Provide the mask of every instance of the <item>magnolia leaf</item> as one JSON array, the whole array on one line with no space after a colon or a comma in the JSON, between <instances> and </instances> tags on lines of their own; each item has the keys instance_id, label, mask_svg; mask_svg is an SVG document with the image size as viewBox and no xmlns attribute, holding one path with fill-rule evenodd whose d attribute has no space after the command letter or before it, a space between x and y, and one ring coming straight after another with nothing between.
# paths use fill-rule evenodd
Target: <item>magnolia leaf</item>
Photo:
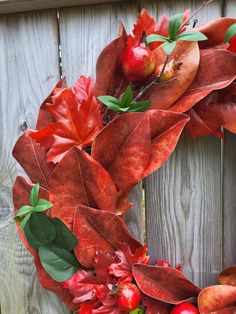
<instances>
[{"instance_id":1,"label":"magnolia leaf","mask_svg":"<svg viewBox=\"0 0 236 314\"><path fill-rule=\"evenodd\" d=\"M30 201L33 207L36 207L38 200L39 186L38 182L37 185L36 183L32 189L31 188L30 195Z\"/></svg>"},{"instance_id":2,"label":"magnolia leaf","mask_svg":"<svg viewBox=\"0 0 236 314\"><path fill-rule=\"evenodd\" d=\"M30 218L31 217L31 213L27 215L21 220L20 226L21 230L23 230L26 224Z\"/></svg>"},{"instance_id":3,"label":"magnolia leaf","mask_svg":"<svg viewBox=\"0 0 236 314\"><path fill-rule=\"evenodd\" d=\"M236 286L236 265L233 265L227 268L222 271L219 277L219 280L220 284L227 285L229 285Z\"/></svg>"},{"instance_id":4,"label":"magnolia leaf","mask_svg":"<svg viewBox=\"0 0 236 314\"><path fill-rule=\"evenodd\" d=\"M60 282L62 282L68 279L73 276L74 273L78 270L80 266L77 261L73 253L71 253L64 249L60 248L53 244L49 244L45 245L41 245L39 249L39 254L40 260L44 268L51 278L52 277L55 281Z\"/></svg>"},{"instance_id":5,"label":"magnolia leaf","mask_svg":"<svg viewBox=\"0 0 236 314\"><path fill-rule=\"evenodd\" d=\"M149 45L151 43L160 41L158 42L168 42L169 40L168 38L160 35L155 34L151 34L147 36L145 40L146 45Z\"/></svg>"},{"instance_id":6,"label":"magnolia leaf","mask_svg":"<svg viewBox=\"0 0 236 314\"><path fill-rule=\"evenodd\" d=\"M28 221L25 226L24 229L25 236L30 246L35 249L39 249L41 243L36 239L30 230L29 225L29 221Z\"/></svg>"},{"instance_id":7,"label":"magnolia leaf","mask_svg":"<svg viewBox=\"0 0 236 314\"><path fill-rule=\"evenodd\" d=\"M207 40L207 37L203 34L201 32L195 31L188 31L184 32L180 34L176 37L176 40L193 41L200 41Z\"/></svg>"},{"instance_id":8,"label":"magnolia leaf","mask_svg":"<svg viewBox=\"0 0 236 314\"><path fill-rule=\"evenodd\" d=\"M37 204L37 206L33 209L37 212L42 212L46 210L47 210L53 206L53 204L46 200L42 199L40 199Z\"/></svg>"},{"instance_id":9,"label":"magnolia leaf","mask_svg":"<svg viewBox=\"0 0 236 314\"><path fill-rule=\"evenodd\" d=\"M54 242L58 247L63 248L69 251L73 251L76 247L78 244L78 240L76 237L70 230L61 220L56 217L52 219L52 223L54 226L56 230L56 236L54 240Z\"/></svg>"},{"instance_id":10,"label":"magnolia leaf","mask_svg":"<svg viewBox=\"0 0 236 314\"><path fill-rule=\"evenodd\" d=\"M123 108L128 107L130 107L130 105L133 100L133 92L131 86L129 85L126 89L123 95L120 100L120 103Z\"/></svg>"},{"instance_id":11,"label":"magnolia leaf","mask_svg":"<svg viewBox=\"0 0 236 314\"><path fill-rule=\"evenodd\" d=\"M231 25L227 31L226 31L224 39L224 42L227 42L233 38L236 34L236 23L232 25Z\"/></svg>"},{"instance_id":12,"label":"magnolia leaf","mask_svg":"<svg viewBox=\"0 0 236 314\"><path fill-rule=\"evenodd\" d=\"M171 39L175 39L176 35L179 31L183 22L184 15L181 13L182 14L177 14L171 17L170 19L168 31L170 40Z\"/></svg>"},{"instance_id":13,"label":"magnolia leaf","mask_svg":"<svg viewBox=\"0 0 236 314\"><path fill-rule=\"evenodd\" d=\"M171 41L173 42L168 42L163 45L163 47L164 51L168 54L166 55L170 55L172 53L176 46L176 41Z\"/></svg>"},{"instance_id":14,"label":"magnolia leaf","mask_svg":"<svg viewBox=\"0 0 236 314\"><path fill-rule=\"evenodd\" d=\"M29 213L33 211L34 207L26 205L20 208L15 216L15 217L19 217Z\"/></svg>"},{"instance_id":15,"label":"magnolia leaf","mask_svg":"<svg viewBox=\"0 0 236 314\"><path fill-rule=\"evenodd\" d=\"M29 225L30 230L33 235L39 242L43 244L51 242L55 239L56 235L56 231L54 227L54 226L44 214L33 212L30 218Z\"/></svg>"}]
</instances>

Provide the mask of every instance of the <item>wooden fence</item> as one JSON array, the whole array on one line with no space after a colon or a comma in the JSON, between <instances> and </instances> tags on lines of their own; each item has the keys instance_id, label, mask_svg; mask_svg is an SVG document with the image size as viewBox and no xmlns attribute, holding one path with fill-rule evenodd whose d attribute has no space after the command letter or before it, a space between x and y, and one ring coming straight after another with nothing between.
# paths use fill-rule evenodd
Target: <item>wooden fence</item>
<instances>
[{"instance_id":1,"label":"wooden fence","mask_svg":"<svg viewBox=\"0 0 236 314\"><path fill-rule=\"evenodd\" d=\"M23 174L11 155L12 147L26 126L34 128L39 105L62 75L66 75L69 84L73 84L81 74L94 76L96 60L100 51L117 33L118 21L122 19L129 32L140 9L145 6L154 16L179 12L188 7L194 10L200 6L201 0L177 1L154 0L138 1L128 1L98 4L99 0L75 1L0 1L0 13L47 7L81 4L76 7L56 8L37 11L0 15L0 178L0 314L56 314L69 313L54 294L41 288L38 283L32 259L19 240L13 223L11 191L16 174ZM181 139L175 152L163 168L149 177L132 192L131 199L135 203L128 216L129 227L135 236L147 242L152 260L158 258L170 260L173 264L182 263L185 273L197 284L202 286L216 282L217 275L222 268L236 262L236 136L226 132L224 141L215 138L199 139L193 142L186 137ZM203 9L198 15L199 22L226 15L236 16L236 0L215 1L208 7ZM146 206L142 205L144 197Z\"/></svg>"}]
</instances>

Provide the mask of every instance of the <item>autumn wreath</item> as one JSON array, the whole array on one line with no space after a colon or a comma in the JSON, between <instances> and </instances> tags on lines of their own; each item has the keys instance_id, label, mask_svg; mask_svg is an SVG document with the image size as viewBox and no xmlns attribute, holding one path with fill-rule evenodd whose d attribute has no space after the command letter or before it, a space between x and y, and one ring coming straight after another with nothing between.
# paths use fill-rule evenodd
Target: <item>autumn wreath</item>
<instances>
[{"instance_id":1,"label":"autumn wreath","mask_svg":"<svg viewBox=\"0 0 236 314\"><path fill-rule=\"evenodd\" d=\"M163 16L157 22L143 9L132 32L129 36L121 24L119 37L112 41L100 54L96 68L96 82L81 75L74 87L66 87L65 79L61 79L40 107L36 130L28 130L21 135L14 148L13 155L23 168L31 181L18 175L13 188L15 219L21 239L34 258L39 280L44 288L51 290L58 294L69 308L81 314L109 313L113 314L132 313L160 314L171 313L209 313L228 314L236 312L236 265L224 270L219 277L220 284L200 289L184 276L180 265L174 268L166 261L157 261L155 265L150 265L146 246L138 242L129 232L125 223L125 213L131 206L128 199L128 193L141 180L162 166L175 148L184 126L191 138L210 135L222 136L221 127L236 133L236 20L232 18L219 18L197 27L190 27L191 16L189 10L170 18Z\"/></svg>"}]
</instances>

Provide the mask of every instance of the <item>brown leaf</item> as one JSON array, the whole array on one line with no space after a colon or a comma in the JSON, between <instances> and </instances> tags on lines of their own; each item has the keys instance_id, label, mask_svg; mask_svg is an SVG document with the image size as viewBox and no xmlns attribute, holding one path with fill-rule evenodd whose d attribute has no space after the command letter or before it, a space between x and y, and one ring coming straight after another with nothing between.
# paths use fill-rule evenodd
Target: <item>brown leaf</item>
<instances>
[{"instance_id":1,"label":"brown leaf","mask_svg":"<svg viewBox=\"0 0 236 314\"><path fill-rule=\"evenodd\" d=\"M228 51L220 49L211 49L208 53L202 54L198 71L196 78L188 89L175 104L171 106L169 110L177 112L185 112L191 108L210 93L214 90L216 90L224 88L232 83L236 77L236 55Z\"/></svg>"},{"instance_id":2,"label":"brown leaf","mask_svg":"<svg viewBox=\"0 0 236 314\"><path fill-rule=\"evenodd\" d=\"M197 73L198 68L200 59L200 55L198 45L196 42L190 42L178 41L176 47L171 56L179 66L174 71L174 77L167 81L160 84L156 84L144 98L153 101L148 109L168 109L188 88L194 79ZM164 64L166 58L166 54L161 46L154 51L158 58L159 64Z\"/></svg>"},{"instance_id":3,"label":"brown leaf","mask_svg":"<svg viewBox=\"0 0 236 314\"><path fill-rule=\"evenodd\" d=\"M152 298L157 300L171 304L179 304L192 298L197 296L201 290L196 286L183 275L183 273L173 268L162 267L145 265L141 264L135 264L133 267L133 275L138 286L143 293Z\"/></svg>"},{"instance_id":4,"label":"brown leaf","mask_svg":"<svg viewBox=\"0 0 236 314\"><path fill-rule=\"evenodd\" d=\"M14 157L22 167L33 183L39 183L42 188L48 189L49 187L48 183L48 179L54 167L53 163L47 163L46 153L45 149L35 142L29 135L32 130L28 130L23 133L17 141L15 145L12 153Z\"/></svg>"},{"instance_id":5,"label":"brown leaf","mask_svg":"<svg viewBox=\"0 0 236 314\"><path fill-rule=\"evenodd\" d=\"M236 287L235 287L228 285L213 285L215 286L210 286L203 289L200 293L198 299L198 306L201 314L211 314L216 313L218 314L222 313L228 314L232 313L225 310L229 307L236 306ZM221 311L224 310L223 312Z\"/></svg>"},{"instance_id":6,"label":"brown leaf","mask_svg":"<svg viewBox=\"0 0 236 314\"><path fill-rule=\"evenodd\" d=\"M100 252L113 254L115 249L119 249L121 243L126 243L130 248L132 252L142 247L142 245L136 240L133 237L129 232L127 227L123 220L113 213L108 211L100 210L83 206L78 206L75 212L74 218L73 231L79 240L79 244L75 250L75 254L81 264L87 268L93 268L94 263L97 252L102 251Z\"/></svg>"},{"instance_id":7,"label":"brown leaf","mask_svg":"<svg viewBox=\"0 0 236 314\"><path fill-rule=\"evenodd\" d=\"M220 284L225 285L229 285L236 286L236 265L233 265L227 268L222 271L219 277L219 280Z\"/></svg>"},{"instance_id":8,"label":"brown leaf","mask_svg":"<svg viewBox=\"0 0 236 314\"><path fill-rule=\"evenodd\" d=\"M52 173L49 181L50 189L50 200L54 205L50 211L52 217L57 217L62 220L71 228L75 209L79 205L84 205L110 211L115 211L115 207L117 198L117 194L116 189L109 175L101 165L85 152L74 146L57 165Z\"/></svg>"}]
</instances>

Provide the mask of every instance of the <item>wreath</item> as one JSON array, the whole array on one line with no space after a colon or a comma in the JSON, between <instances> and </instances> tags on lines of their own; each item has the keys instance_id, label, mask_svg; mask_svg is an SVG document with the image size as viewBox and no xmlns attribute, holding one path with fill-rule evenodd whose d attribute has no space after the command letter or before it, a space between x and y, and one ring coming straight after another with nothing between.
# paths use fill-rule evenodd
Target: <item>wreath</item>
<instances>
[{"instance_id":1,"label":"wreath","mask_svg":"<svg viewBox=\"0 0 236 314\"><path fill-rule=\"evenodd\" d=\"M97 61L95 84L90 77L81 76L74 86L68 88L63 77L41 105L35 130L26 130L17 141L12 154L25 171L29 179L17 176L13 189L13 195L15 211L15 220L21 240L33 257L41 285L59 295L69 309L81 314L109 313L113 314L132 313L160 314L173 313L232 314L236 312L236 265L224 270L219 277L219 284L201 289L185 277L179 264L175 269L166 260L157 260L155 264L150 264L146 245L142 244L131 235L125 223L125 214L132 205L129 201L128 194L135 185L162 166L174 150L184 127L192 138L211 135L223 138L222 127L236 133L236 18L218 18L199 26L189 26L192 17L189 10L171 17L161 16L157 22L143 9L130 35L126 33L124 26L120 24L119 36L104 48Z\"/></svg>"}]
</instances>

